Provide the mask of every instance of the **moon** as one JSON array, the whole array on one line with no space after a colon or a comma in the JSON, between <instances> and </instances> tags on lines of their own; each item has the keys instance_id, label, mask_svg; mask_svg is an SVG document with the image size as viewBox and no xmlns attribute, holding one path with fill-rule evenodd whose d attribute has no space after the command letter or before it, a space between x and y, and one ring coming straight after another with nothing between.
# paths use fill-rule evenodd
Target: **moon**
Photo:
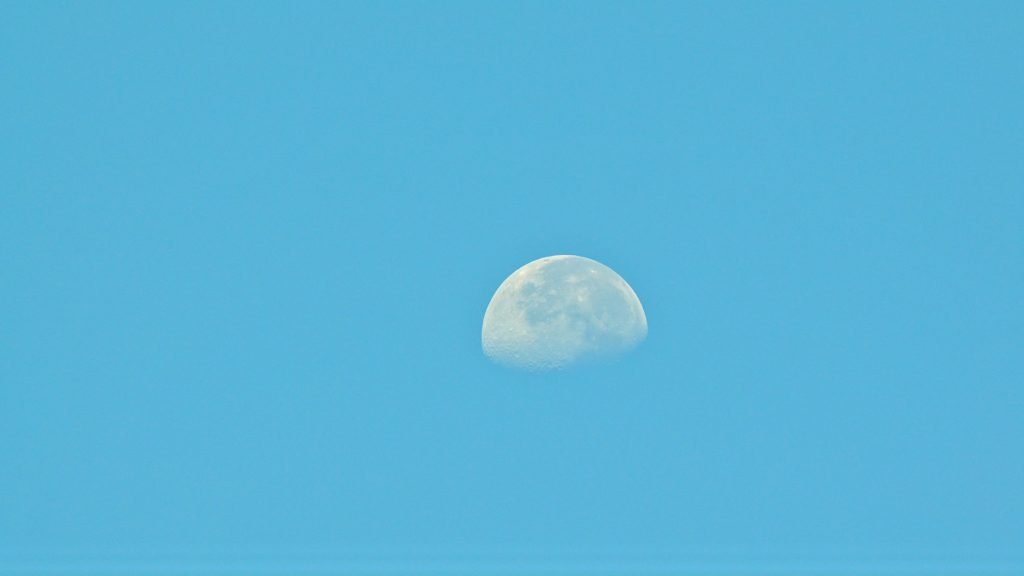
<instances>
[{"instance_id":1,"label":"moon","mask_svg":"<svg viewBox=\"0 0 1024 576\"><path fill-rule=\"evenodd\" d=\"M514 272L498 287L485 312L482 330L482 347L485 355L499 364L531 370L562 369L581 362L616 357L632 349L645 339L647 334L646 315L638 297L626 281L610 268L592 259L571 255L553 255L530 262Z\"/></svg>"}]
</instances>

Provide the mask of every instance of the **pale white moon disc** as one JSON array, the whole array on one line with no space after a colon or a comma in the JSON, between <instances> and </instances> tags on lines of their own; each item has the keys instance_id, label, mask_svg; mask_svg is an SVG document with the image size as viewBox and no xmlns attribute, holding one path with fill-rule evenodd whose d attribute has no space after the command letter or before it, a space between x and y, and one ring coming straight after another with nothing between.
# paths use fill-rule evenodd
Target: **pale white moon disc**
<instances>
[{"instance_id":1,"label":"pale white moon disc","mask_svg":"<svg viewBox=\"0 0 1024 576\"><path fill-rule=\"evenodd\" d=\"M630 350L643 341L647 334L647 320L642 306L636 294L621 276L606 266L594 260L578 256L556 255L538 259L519 268L502 283L493 296L485 312L482 330L482 345L485 355L499 363L516 367L537 370L564 368L582 361L617 356Z\"/></svg>"}]
</instances>

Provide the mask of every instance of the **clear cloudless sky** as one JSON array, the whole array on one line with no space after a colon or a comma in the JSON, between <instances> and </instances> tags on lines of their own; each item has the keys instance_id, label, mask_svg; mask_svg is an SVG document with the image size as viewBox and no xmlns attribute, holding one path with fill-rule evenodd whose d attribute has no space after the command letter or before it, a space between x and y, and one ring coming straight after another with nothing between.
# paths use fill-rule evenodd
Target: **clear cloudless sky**
<instances>
[{"instance_id":1,"label":"clear cloudless sky","mask_svg":"<svg viewBox=\"0 0 1024 576\"><path fill-rule=\"evenodd\" d=\"M0 6L0 557L10 564L157 557L167 561L410 561L552 562L901 562L1020 566L1024 524L1024 5L1018 2L408 2L24 2ZM612 267L632 285L645 306L651 333L640 349L616 364L547 375L524 374L493 365L479 349L482 312L502 279L529 260L558 253L585 255Z\"/></svg>"}]
</instances>

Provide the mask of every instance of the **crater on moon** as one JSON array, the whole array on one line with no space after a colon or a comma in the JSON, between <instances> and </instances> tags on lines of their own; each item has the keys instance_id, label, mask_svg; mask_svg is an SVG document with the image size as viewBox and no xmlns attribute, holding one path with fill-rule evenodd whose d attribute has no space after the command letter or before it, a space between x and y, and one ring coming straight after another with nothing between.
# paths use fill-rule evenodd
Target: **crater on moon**
<instances>
[{"instance_id":1,"label":"crater on moon","mask_svg":"<svg viewBox=\"0 0 1024 576\"><path fill-rule=\"evenodd\" d=\"M564 368L582 361L617 356L633 348L647 336L647 322L642 305L633 290L617 273L597 261L580 256L556 255L535 260L518 269L502 283L490 301L484 316L482 332L482 350L491 359L505 365L535 370Z\"/></svg>"}]
</instances>

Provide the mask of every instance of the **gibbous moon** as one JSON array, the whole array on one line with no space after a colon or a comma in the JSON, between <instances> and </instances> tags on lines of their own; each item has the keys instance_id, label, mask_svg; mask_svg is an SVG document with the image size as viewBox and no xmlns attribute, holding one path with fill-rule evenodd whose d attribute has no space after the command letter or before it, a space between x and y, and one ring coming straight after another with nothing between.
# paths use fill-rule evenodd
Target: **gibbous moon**
<instances>
[{"instance_id":1,"label":"gibbous moon","mask_svg":"<svg viewBox=\"0 0 1024 576\"><path fill-rule=\"evenodd\" d=\"M631 287L615 272L599 262L579 256L557 255L535 260L518 269L501 284L492 298L484 315L482 334L483 353L496 362L515 367L536 370L565 368L581 361L613 357L629 351L647 336L647 321L642 305Z\"/></svg>"}]
</instances>

